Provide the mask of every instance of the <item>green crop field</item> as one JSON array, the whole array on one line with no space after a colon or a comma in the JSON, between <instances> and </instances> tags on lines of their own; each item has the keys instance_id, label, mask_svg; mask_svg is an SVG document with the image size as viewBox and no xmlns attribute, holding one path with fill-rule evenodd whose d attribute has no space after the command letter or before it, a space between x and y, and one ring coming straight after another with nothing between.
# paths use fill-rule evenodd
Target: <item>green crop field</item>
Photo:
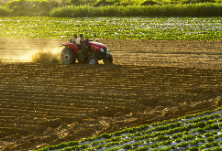
<instances>
[{"instance_id":1,"label":"green crop field","mask_svg":"<svg viewBox=\"0 0 222 151\"><path fill-rule=\"evenodd\" d=\"M163 151L183 150L194 151L204 150L209 151L222 151L222 133L221 129L222 125L222 112L221 107L214 111L208 111L201 113L188 115L181 117L177 119L172 119L168 121L164 121L160 123L154 123L150 125L143 125L136 127L129 128L119 131L112 133L105 133L90 138L86 138L79 141L72 141L67 143L63 143L56 145L48 146L37 151L59 150L63 151L82 150L90 151L97 150L105 150L112 151L119 150L123 151L127 150L146 151L144 150Z\"/></svg>"},{"instance_id":2,"label":"green crop field","mask_svg":"<svg viewBox=\"0 0 222 151\"><path fill-rule=\"evenodd\" d=\"M180 18L171 17L167 18L162 18L134 17L126 18L128 17L121 18L117 17L83 18L67 18L45 17L2 17L0 20L0 37L7 37L38 38L51 38L64 39L71 38L74 33L78 34L82 33L88 37L93 38L95 33L97 38L110 39L129 39L152 40L221 40L222 26L222 22L221 17L203 18L188 17Z\"/></svg>"}]
</instances>

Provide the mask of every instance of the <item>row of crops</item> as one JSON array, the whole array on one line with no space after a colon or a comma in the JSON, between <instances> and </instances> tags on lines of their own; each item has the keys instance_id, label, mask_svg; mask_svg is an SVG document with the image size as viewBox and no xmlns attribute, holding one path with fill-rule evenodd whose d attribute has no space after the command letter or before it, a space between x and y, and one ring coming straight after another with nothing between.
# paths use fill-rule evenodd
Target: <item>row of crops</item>
<instances>
[{"instance_id":1,"label":"row of crops","mask_svg":"<svg viewBox=\"0 0 222 151\"><path fill-rule=\"evenodd\" d=\"M72 141L67 143L63 143L56 145L48 146L37 151L58 150L66 151L77 150L107 150L111 151L118 150L134 150L141 151L148 150L159 151L180 150L197 151L201 150L214 151L222 151L222 133L221 129L222 125L222 107L221 107L214 111L208 111L196 114L187 115L176 119L172 119L168 121L164 121L159 123L154 123L150 125L142 125L138 127L133 127L111 133L105 133L90 138L86 138L79 141Z\"/></svg>"},{"instance_id":2,"label":"row of crops","mask_svg":"<svg viewBox=\"0 0 222 151\"><path fill-rule=\"evenodd\" d=\"M195 18L191 17L177 18L173 17L167 18L132 17L128 18L111 17L89 18L88 17L82 18L73 18L39 17L2 17L0 20L0 37L25 38L55 38L59 39L62 38L67 39L71 38L74 33L80 34L81 33L90 38L94 38L95 33L97 38L110 39L129 39L152 40L221 40L222 30L222 22L221 17L203 18Z\"/></svg>"}]
</instances>

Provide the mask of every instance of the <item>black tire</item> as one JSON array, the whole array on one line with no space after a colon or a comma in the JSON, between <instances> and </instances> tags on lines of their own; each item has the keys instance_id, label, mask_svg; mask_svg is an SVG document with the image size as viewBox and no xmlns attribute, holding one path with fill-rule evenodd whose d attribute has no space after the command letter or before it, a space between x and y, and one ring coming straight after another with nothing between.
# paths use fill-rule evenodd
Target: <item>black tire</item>
<instances>
[{"instance_id":1,"label":"black tire","mask_svg":"<svg viewBox=\"0 0 222 151\"><path fill-rule=\"evenodd\" d=\"M75 54L74 50L68 48L64 48L61 53L61 60L63 64L74 64L76 60L76 52Z\"/></svg>"},{"instance_id":2,"label":"black tire","mask_svg":"<svg viewBox=\"0 0 222 151\"><path fill-rule=\"evenodd\" d=\"M87 63L91 65L95 65L98 64L98 59L94 56L92 56L88 58Z\"/></svg>"},{"instance_id":3,"label":"black tire","mask_svg":"<svg viewBox=\"0 0 222 151\"><path fill-rule=\"evenodd\" d=\"M105 59L103 59L104 64L112 64L113 63L113 59L112 55L109 55L109 57Z\"/></svg>"}]
</instances>

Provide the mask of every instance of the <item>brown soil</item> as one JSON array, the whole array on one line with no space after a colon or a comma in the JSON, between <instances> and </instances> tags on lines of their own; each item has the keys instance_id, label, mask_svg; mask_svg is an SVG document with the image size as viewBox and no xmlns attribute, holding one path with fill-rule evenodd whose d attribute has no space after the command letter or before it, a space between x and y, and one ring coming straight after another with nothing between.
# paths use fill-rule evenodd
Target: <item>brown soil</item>
<instances>
[{"instance_id":1,"label":"brown soil","mask_svg":"<svg viewBox=\"0 0 222 151\"><path fill-rule=\"evenodd\" d=\"M0 53L1 57L0 70L0 150L27 150L40 148L46 145L51 145L69 141L77 140L106 132L111 132L129 127L137 126L141 124L156 122L178 117L187 114L213 109L222 105L221 95L222 89L221 85L222 75L221 62L222 64L221 50L222 42L178 41L134 41L102 40L101 42L107 45L114 58L114 65L106 65L102 64L94 66L83 64L64 65L58 62L59 56L56 54L63 48L57 47L66 40L17 39L0 39Z\"/></svg>"}]
</instances>

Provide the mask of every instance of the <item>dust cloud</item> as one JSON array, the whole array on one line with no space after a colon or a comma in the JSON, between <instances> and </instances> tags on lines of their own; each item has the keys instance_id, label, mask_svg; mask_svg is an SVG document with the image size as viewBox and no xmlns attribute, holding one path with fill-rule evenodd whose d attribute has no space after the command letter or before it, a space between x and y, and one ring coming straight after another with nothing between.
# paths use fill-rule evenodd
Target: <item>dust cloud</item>
<instances>
[{"instance_id":1,"label":"dust cloud","mask_svg":"<svg viewBox=\"0 0 222 151\"><path fill-rule=\"evenodd\" d=\"M55 49L54 51L44 50L32 50L25 54L21 53L21 55L13 55L13 52L9 58L7 55L6 55L1 58L0 57L0 62L25 62L42 63L60 63L60 50Z\"/></svg>"},{"instance_id":2,"label":"dust cloud","mask_svg":"<svg viewBox=\"0 0 222 151\"><path fill-rule=\"evenodd\" d=\"M60 51L58 52L40 51L38 52L33 55L32 54L32 58L31 62L36 63L58 63L62 62L60 60Z\"/></svg>"},{"instance_id":3,"label":"dust cloud","mask_svg":"<svg viewBox=\"0 0 222 151\"><path fill-rule=\"evenodd\" d=\"M43 63L61 63L60 59L60 55L61 51L64 48L58 47L63 43L67 41L65 40L61 40L61 44L57 39L56 43L53 39L48 40L44 40L44 39L34 41L33 39L7 39L3 38L5 39L0 39L0 50L1 48L0 57L0 62L24 62Z\"/></svg>"}]
</instances>

